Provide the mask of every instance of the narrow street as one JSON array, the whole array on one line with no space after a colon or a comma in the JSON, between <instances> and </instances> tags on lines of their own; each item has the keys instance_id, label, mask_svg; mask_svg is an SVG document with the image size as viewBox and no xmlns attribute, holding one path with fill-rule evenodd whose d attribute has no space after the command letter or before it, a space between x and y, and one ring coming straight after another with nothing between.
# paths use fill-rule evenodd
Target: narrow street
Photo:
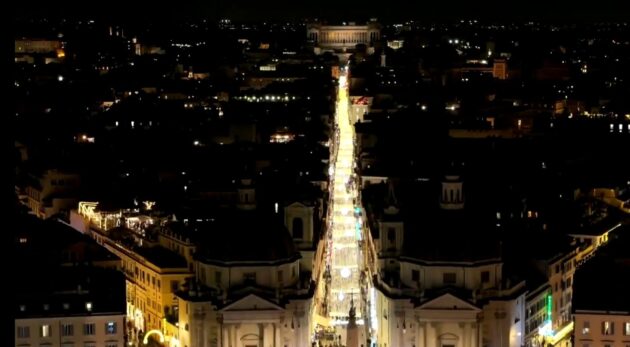
<instances>
[{"instance_id":1,"label":"narrow street","mask_svg":"<svg viewBox=\"0 0 630 347\"><path fill-rule=\"evenodd\" d=\"M345 344L345 327L348 323L348 317L350 309L353 305L356 311L357 322L362 328L364 323L362 318L365 310L363 306L365 291L362 291L363 281L361 273L364 266L362 262L363 258L360 242L362 238L362 226L357 201L358 193L355 181L354 166L355 143L354 138L354 125L350 124L349 109L349 100L347 80L347 68L343 68L339 81L336 110L333 162L330 169L331 183L331 197L330 204L332 220L327 240L326 271L329 289L325 299L330 328L334 327L335 331L336 341L334 345Z\"/></svg>"}]
</instances>

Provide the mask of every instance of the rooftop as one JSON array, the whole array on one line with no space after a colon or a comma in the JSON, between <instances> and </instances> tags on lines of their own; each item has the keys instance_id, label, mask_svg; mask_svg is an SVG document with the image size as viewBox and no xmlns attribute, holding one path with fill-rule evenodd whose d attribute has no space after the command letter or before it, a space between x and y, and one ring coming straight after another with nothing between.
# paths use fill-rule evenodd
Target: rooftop
<instances>
[{"instance_id":1,"label":"rooftop","mask_svg":"<svg viewBox=\"0 0 630 347\"><path fill-rule=\"evenodd\" d=\"M278 215L260 211L228 210L213 221L199 227L204 230L200 231L201 245L197 256L199 260L210 262L266 262L293 261L299 259L300 255L296 248L293 240Z\"/></svg>"},{"instance_id":2,"label":"rooftop","mask_svg":"<svg viewBox=\"0 0 630 347\"><path fill-rule=\"evenodd\" d=\"M159 246L155 246L151 247L140 247L133 250L146 259L150 262L161 268L187 268L187 263L185 259L178 254L163 247Z\"/></svg>"},{"instance_id":3,"label":"rooftop","mask_svg":"<svg viewBox=\"0 0 630 347\"><path fill-rule=\"evenodd\" d=\"M574 311L608 311L625 312L626 315L630 315L630 300L627 299L630 292L630 282L621 279L630 278L630 256L627 251L630 247L630 238L627 234L630 229L625 225L622 230L605 246L600 248L595 256L576 271L573 288L573 305Z\"/></svg>"}]
</instances>

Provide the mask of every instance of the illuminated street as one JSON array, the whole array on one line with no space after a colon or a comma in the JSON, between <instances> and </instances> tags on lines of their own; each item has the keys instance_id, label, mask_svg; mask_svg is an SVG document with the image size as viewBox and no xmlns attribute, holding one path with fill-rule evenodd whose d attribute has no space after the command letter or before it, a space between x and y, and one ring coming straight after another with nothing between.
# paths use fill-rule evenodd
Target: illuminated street
<instances>
[{"instance_id":1,"label":"illuminated street","mask_svg":"<svg viewBox=\"0 0 630 347\"><path fill-rule=\"evenodd\" d=\"M337 153L331 168L331 214L332 218L331 231L328 236L328 254L326 263L329 270L330 289L326 298L328 315L332 326L342 326L348 324L348 315L352 301L355 307L357 320L359 325L363 324L362 314L364 310L362 306L361 281L362 257L360 246L361 234L360 214L355 213L361 210L355 204L357 196L357 189L354 179L354 129L350 122L348 110L349 106L347 79L347 72L343 71L339 79L339 84L336 111L336 144L333 150ZM341 342L345 341L343 332L338 332L342 337Z\"/></svg>"}]
</instances>

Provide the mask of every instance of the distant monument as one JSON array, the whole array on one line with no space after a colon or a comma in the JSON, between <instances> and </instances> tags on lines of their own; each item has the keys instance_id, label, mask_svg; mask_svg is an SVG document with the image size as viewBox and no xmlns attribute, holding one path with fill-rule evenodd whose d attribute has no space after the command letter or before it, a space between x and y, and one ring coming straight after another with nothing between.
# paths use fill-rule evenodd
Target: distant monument
<instances>
[{"instance_id":1,"label":"distant monument","mask_svg":"<svg viewBox=\"0 0 630 347\"><path fill-rule=\"evenodd\" d=\"M350 308L349 313L349 321L347 326L346 343L345 347L359 347L359 331L358 327L356 323L356 316L353 298L351 298Z\"/></svg>"},{"instance_id":2,"label":"distant monument","mask_svg":"<svg viewBox=\"0 0 630 347\"><path fill-rule=\"evenodd\" d=\"M341 62L347 61L349 56L353 53L358 45L366 45L368 54L374 54L374 43L381 39L381 26L374 18L368 22L364 24L359 24L352 22L345 22L341 25L329 25L317 22L307 24L307 39L313 43L315 54L322 54L326 52L330 52L338 56Z\"/></svg>"}]
</instances>

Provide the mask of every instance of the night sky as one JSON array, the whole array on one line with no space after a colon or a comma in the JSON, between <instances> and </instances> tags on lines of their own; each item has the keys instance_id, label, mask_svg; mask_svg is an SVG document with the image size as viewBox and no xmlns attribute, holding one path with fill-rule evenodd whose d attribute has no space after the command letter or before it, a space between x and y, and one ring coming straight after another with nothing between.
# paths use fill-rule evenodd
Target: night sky
<instances>
[{"instance_id":1,"label":"night sky","mask_svg":"<svg viewBox=\"0 0 630 347\"><path fill-rule=\"evenodd\" d=\"M30 15L73 16L88 16L126 20L142 20L202 18L230 18L236 20L299 20L303 18L324 18L331 21L350 20L360 21L374 17L384 21L412 19L431 20L446 20L464 17L495 20L564 19L572 21L591 20L630 20L630 11L624 1L616 0L606 0L588 1L583 5L574 0L544 0L440 1L388 0L377 2L373 0L360 1L354 0L343 1L333 0L218 0L138 1L126 0L67 2L53 2L40 0L17 3L16 16Z\"/></svg>"}]
</instances>

